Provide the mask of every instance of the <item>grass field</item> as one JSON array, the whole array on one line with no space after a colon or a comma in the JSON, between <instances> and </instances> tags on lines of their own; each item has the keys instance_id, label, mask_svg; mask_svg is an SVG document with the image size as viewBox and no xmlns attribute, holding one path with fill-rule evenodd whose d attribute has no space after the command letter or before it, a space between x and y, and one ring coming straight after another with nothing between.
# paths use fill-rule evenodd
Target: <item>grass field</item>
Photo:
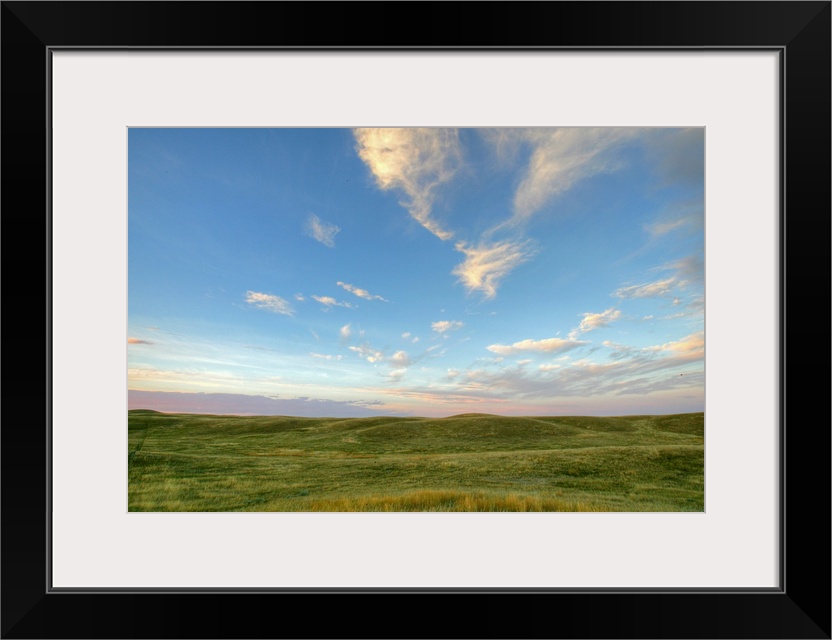
<instances>
[{"instance_id":1,"label":"grass field","mask_svg":"<svg viewBox=\"0 0 832 640\"><path fill-rule=\"evenodd\" d=\"M129 411L129 511L702 511L704 507L704 414L613 417L506 417L483 414L468 414L438 419L388 417L354 418L243 417L160 413L144 410Z\"/></svg>"}]
</instances>

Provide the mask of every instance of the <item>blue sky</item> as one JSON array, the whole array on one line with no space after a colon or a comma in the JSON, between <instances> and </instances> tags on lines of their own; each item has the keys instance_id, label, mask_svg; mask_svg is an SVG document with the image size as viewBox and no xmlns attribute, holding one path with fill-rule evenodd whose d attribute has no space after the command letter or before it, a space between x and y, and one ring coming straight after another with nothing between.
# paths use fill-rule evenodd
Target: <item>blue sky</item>
<instances>
[{"instance_id":1,"label":"blue sky","mask_svg":"<svg viewBox=\"0 0 832 640\"><path fill-rule=\"evenodd\" d=\"M347 416L390 414L436 416L481 412L515 415L614 415L704 411L704 129L633 128L405 129L129 129L128 294L128 379L130 408L218 413Z\"/></svg>"}]
</instances>

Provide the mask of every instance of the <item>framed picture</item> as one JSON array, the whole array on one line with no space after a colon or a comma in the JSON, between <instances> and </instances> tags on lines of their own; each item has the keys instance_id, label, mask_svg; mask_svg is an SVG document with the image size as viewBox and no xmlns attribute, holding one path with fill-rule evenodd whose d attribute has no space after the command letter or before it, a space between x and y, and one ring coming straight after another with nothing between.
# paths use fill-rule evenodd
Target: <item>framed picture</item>
<instances>
[{"instance_id":1,"label":"framed picture","mask_svg":"<svg viewBox=\"0 0 832 640\"><path fill-rule=\"evenodd\" d=\"M817 376L804 346L808 300L828 296L830 181L830 3L604 3L562 3L478 5L488 29L470 30L422 3L395 43L368 26L378 7L349 2L318 7L291 3L4 3L2 9L4 166L7 367L3 440L3 637L503 636L512 637L830 637L828 375ZM704 267L704 331L655 343L694 362L704 343L704 426L704 508L591 513L341 513L289 513L280 507L253 514L195 507L135 509L128 502L128 367L159 371L129 351L155 341L128 312L128 275L159 271L140 285L158 289L157 300L180 294L167 252L231 251L211 234L248 234L232 251L270 241L228 217L209 216L211 181L243 180L263 170L235 152L239 136L292 132L308 160L320 163L347 140L367 170L367 186L391 187L389 208L442 244L452 220L434 209L436 174L392 173L374 153L374 136L412 132L416 126L443 137L462 130L460 145L520 144L562 182L586 178L585 146L575 143L573 156L546 156L553 132L598 131L593 149L623 149L604 160L623 164L625 132L694 131L704 143ZM161 224L185 213L163 210L161 193L141 181L143 144L171 152L160 136L191 135L188 154L220 156L239 170L215 172L188 228ZM528 384L524 366L549 375L559 363L526 358L577 345L636 309L611 305L588 309L561 334L493 338L483 347L494 356L519 358L512 375ZM370 303L389 304L393 294L344 275L333 284L340 291L274 291L253 283L233 292L240 311L273 315L313 300L319 317ZM461 292L491 299L511 270L484 270L481 253L499 220L483 212L455 251L483 269L453 268ZM355 341L346 319L342 350L399 382L416 356L414 348ZM306 241L327 252L345 223L310 206L301 213ZM273 611L306 597L337 614L311 623L275 618ZM398 633L364 622L351 626L356 604L378 604L404 621ZM633 217L642 233L660 235L687 223L681 215L661 217L662 202L650 216ZM434 620L457 620L461 597L466 604L498 606L503 614L440 629ZM544 196L520 192L525 173L503 178L517 215L534 210ZM466 323L451 315L425 319L439 346ZM655 279L620 281L609 299L645 298L638 288L663 282L659 270ZM678 150L653 161L667 174L689 170ZM146 225L128 237L128 200L141 189L156 222L131 203L130 224ZM310 174L300 172L270 197L288 203L287 190ZM411 614L426 598L438 606L435 619ZM228 136L205 147L196 137L208 129ZM321 362L344 354L331 350L301 350ZM534 251L532 234L502 248ZM173 616L166 624L146 614L148 604ZM143 235L158 240L149 251L129 241ZM663 262L681 279L681 253ZM166 387L130 385L160 398ZM227 201L225 211L263 204ZM557 616L526 615L541 604ZM416 331L403 326L397 338L413 341ZM607 340L621 360L628 346ZM591 206L616 210L598 195ZM168 321L174 313L161 307L153 312ZM686 363L681 377L702 371Z\"/></svg>"}]
</instances>

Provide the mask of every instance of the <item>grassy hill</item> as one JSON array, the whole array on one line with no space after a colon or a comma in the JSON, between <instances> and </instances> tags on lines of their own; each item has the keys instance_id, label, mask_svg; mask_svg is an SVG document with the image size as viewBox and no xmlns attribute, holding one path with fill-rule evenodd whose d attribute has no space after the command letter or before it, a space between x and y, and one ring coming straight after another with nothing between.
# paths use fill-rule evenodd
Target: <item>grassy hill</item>
<instances>
[{"instance_id":1,"label":"grassy hill","mask_svg":"<svg viewBox=\"0 0 832 640\"><path fill-rule=\"evenodd\" d=\"M129 411L129 511L702 511L704 507L704 413L657 416L598 417L507 417L485 414L465 414L440 419L388 417L352 418L249 417L159 413L147 410Z\"/></svg>"}]
</instances>

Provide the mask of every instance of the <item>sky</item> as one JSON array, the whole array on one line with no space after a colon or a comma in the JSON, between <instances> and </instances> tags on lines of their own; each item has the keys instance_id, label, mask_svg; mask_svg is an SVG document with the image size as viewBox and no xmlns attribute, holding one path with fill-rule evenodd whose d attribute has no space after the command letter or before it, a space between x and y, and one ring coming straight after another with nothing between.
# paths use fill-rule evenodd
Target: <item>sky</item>
<instances>
[{"instance_id":1,"label":"sky","mask_svg":"<svg viewBox=\"0 0 832 640\"><path fill-rule=\"evenodd\" d=\"M130 128L128 136L128 407L180 412L343 417L378 415L444 416L475 412L508 415L633 415L704 411L704 128L396 128L392 129L262 128Z\"/></svg>"}]
</instances>

